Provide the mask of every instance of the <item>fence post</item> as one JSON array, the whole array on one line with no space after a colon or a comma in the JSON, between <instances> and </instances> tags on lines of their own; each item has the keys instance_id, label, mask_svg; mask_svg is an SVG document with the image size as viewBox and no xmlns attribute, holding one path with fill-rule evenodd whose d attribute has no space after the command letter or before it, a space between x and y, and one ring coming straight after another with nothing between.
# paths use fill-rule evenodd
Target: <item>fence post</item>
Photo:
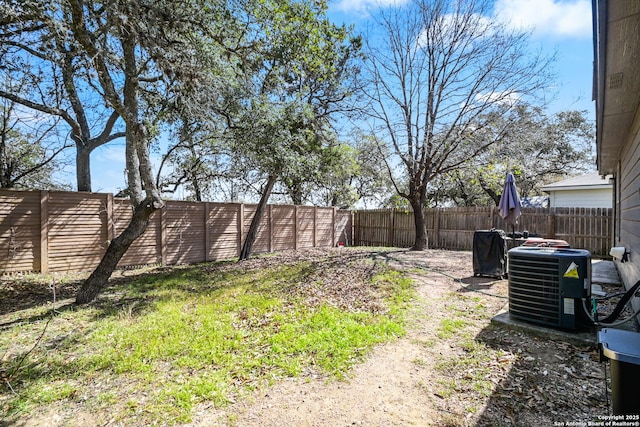
<instances>
[{"instance_id":1,"label":"fence post","mask_svg":"<svg viewBox=\"0 0 640 427\"><path fill-rule=\"evenodd\" d=\"M40 272L44 274L49 272L48 259L48 213L49 191L44 190L40 192Z\"/></svg>"},{"instance_id":2,"label":"fence post","mask_svg":"<svg viewBox=\"0 0 640 427\"><path fill-rule=\"evenodd\" d=\"M115 231L115 227L113 219L114 213L113 211L114 207L114 201L112 193L105 193L105 202L106 224L105 223L106 231L106 241L102 243L104 249L103 256L114 238Z\"/></svg>"},{"instance_id":3,"label":"fence post","mask_svg":"<svg viewBox=\"0 0 640 427\"><path fill-rule=\"evenodd\" d=\"M210 229L209 225L210 207L210 203L205 201L204 218L205 236L204 243L205 257L204 261L210 261Z\"/></svg>"},{"instance_id":4,"label":"fence post","mask_svg":"<svg viewBox=\"0 0 640 427\"><path fill-rule=\"evenodd\" d=\"M242 241L244 229L244 204L238 204L237 217L237 256L239 257L242 250Z\"/></svg>"},{"instance_id":5,"label":"fence post","mask_svg":"<svg viewBox=\"0 0 640 427\"><path fill-rule=\"evenodd\" d=\"M107 223L106 225L107 229L107 242L108 240L107 247L115 237L114 212L114 198L112 193L106 193L106 199L105 203L106 207Z\"/></svg>"},{"instance_id":6,"label":"fence post","mask_svg":"<svg viewBox=\"0 0 640 427\"><path fill-rule=\"evenodd\" d=\"M355 228L354 230L355 218L355 212L350 210L349 213L348 227L349 233L346 237L347 241L348 242L344 244L348 244L351 246L355 246L354 244Z\"/></svg>"},{"instance_id":7,"label":"fence post","mask_svg":"<svg viewBox=\"0 0 640 427\"><path fill-rule=\"evenodd\" d=\"M490 207L489 226L487 229L490 230L494 228L494 222L496 207L492 207L494 206Z\"/></svg>"},{"instance_id":8,"label":"fence post","mask_svg":"<svg viewBox=\"0 0 640 427\"><path fill-rule=\"evenodd\" d=\"M337 245L336 236L336 207L333 207L332 212L332 222L331 224L332 228L331 232L332 240L331 247L335 247Z\"/></svg>"},{"instance_id":9,"label":"fence post","mask_svg":"<svg viewBox=\"0 0 640 427\"><path fill-rule=\"evenodd\" d=\"M356 212L352 212L352 218L353 222L352 226L353 228L352 243L353 246L358 246L359 244L360 226L359 215L359 211L354 211Z\"/></svg>"},{"instance_id":10,"label":"fence post","mask_svg":"<svg viewBox=\"0 0 640 427\"><path fill-rule=\"evenodd\" d=\"M317 245L317 215L318 207L314 205L313 226L312 232L313 244L314 249Z\"/></svg>"},{"instance_id":11,"label":"fence post","mask_svg":"<svg viewBox=\"0 0 640 427\"><path fill-rule=\"evenodd\" d=\"M169 202L167 202L164 207L160 211L160 257L161 265L164 266L167 264L167 213Z\"/></svg>"},{"instance_id":12,"label":"fence post","mask_svg":"<svg viewBox=\"0 0 640 427\"><path fill-rule=\"evenodd\" d=\"M268 212L268 220L267 218L268 224L268 251L269 253L273 252L273 226L272 209L272 205L268 205L267 214Z\"/></svg>"},{"instance_id":13,"label":"fence post","mask_svg":"<svg viewBox=\"0 0 640 427\"><path fill-rule=\"evenodd\" d=\"M299 213L298 206L294 204L294 250L297 250L298 246L298 229L299 229L298 225L298 221L299 217L298 216Z\"/></svg>"}]
</instances>

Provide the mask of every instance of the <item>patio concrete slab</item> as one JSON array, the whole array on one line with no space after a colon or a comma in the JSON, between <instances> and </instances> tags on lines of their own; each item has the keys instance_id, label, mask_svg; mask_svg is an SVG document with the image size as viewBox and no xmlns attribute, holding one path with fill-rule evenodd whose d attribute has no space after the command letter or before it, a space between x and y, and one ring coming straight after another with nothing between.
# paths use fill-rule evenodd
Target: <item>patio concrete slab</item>
<instances>
[{"instance_id":1,"label":"patio concrete slab","mask_svg":"<svg viewBox=\"0 0 640 427\"><path fill-rule=\"evenodd\" d=\"M595 328L583 331L568 331L550 328L544 326L531 323L512 318L509 314L508 310L505 306L505 309L491 319L491 323L495 325L522 332L543 338L566 342L576 345L585 346L591 346L595 347L597 344L597 332Z\"/></svg>"},{"instance_id":2,"label":"patio concrete slab","mask_svg":"<svg viewBox=\"0 0 640 427\"><path fill-rule=\"evenodd\" d=\"M621 280L614 262L606 260L592 260L592 284L600 284L619 285L623 285Z\"/></svg>"}]
</instances>

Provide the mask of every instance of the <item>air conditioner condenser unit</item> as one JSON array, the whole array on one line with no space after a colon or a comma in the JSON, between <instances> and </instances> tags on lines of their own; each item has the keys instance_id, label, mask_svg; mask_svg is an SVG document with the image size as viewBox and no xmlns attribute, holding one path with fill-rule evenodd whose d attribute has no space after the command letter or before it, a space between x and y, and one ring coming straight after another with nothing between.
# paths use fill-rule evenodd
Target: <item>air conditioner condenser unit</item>
<instances>
[{"instance_id":1,"label":"air conditioner condenser unit","mask_svg":"<svg viewBox=\"0 0 640 427\"><path fill-rule=\"evenodd\" d=\"M517 247L508 251L508 262L509 312L511 317L529 322L570 330L580 329L591 325L585 312L582 299L589 299L591 292L591 253L583 249L577 249L542 247Z\"/></svg>"}]
</instances>

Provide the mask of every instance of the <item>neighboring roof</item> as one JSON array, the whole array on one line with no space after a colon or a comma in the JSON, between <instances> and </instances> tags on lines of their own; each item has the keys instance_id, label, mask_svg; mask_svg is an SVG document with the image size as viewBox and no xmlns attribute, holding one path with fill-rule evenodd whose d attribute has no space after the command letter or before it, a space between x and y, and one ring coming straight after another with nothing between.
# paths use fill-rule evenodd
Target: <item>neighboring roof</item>
<instances>
[{"instance_id":1,"label":"neighboring roof","mask_svg":"<svg viewBox=\"0 0 640 427\"><path fill-rule=\"evenodd\" d=\"M542 187L542 191L548 192L553 191L576 190L583 190L587 188L591 189L614 188L610 180L610 176L602 177L597 173L589 174L571 178L547 185Z\"/></svg>"},{"instance_id":2,"label":"neighboring roof","mask_svg":"<svg viewBox=\"0 0 640 427\"><path fill-rule=\"evenodd\" d=\"M527 197L523 197L521 200L521 206L529 208L545 208L549 207L549 196L531 196Z\"/></svg>"}]
</instances>

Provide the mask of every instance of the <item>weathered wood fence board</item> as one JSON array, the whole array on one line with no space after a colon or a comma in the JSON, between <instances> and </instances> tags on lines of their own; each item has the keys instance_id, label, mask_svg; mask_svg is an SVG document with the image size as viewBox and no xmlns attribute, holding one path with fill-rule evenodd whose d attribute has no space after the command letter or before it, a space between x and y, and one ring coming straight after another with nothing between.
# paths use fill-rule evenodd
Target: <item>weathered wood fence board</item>
<instances>
[{"instance_id":1,"label":"weathered wood fence board","mask_svg":"<svg viewBox=\"0 0 640 427\"><path fill-rule=\"evenodd\" d=\"M594 256L607 256L612 242L612 209L598 208L523 208L521 217L515 231L528 231L546 238L566 240L572 247L589 249ZM511 229L499 215L497 208L485 207L475 208L449 208L425 209L425 220L430 247L451 250L472 250L473 242L473 235L476 230L502 229L509 233ZM408 211L388 209L355 211L354 222L354 244L365 246L384 246L407 247L412 246L415 236L413 213Z\"/></svg>"},{"instance_id":2,"label":"weathered wood fence board","mask_svg":"<svg viewBox=\"0 0 640 427\"><path fill-rule=\"evenodd\" d=\"M0 191L0 273L25 272L56 272L89 271L97 266L111 240L125 229L133 215L129 200L115 198L110 194L37 191ZM232 258L238 256L257 205L201 202L167 201L166 208L152 214L146 232L134 242L119 263L119 267L153 264L171 265ZM269 205L262 219L254 249L255 254L288 249L319 247L333 247L340 241L350 245L352 241L352 212L328 208L276 205Z\"/></svg>"}]
</instances>

